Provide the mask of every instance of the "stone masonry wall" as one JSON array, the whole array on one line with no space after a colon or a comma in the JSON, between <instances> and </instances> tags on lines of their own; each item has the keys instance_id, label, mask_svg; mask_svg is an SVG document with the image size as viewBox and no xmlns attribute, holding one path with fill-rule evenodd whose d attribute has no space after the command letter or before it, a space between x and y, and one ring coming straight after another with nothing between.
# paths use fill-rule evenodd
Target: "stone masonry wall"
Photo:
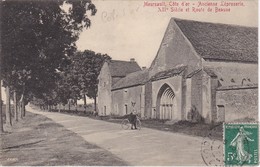
<instances>
[{"instance_id":1,"label":"stone masonry wall","mask_svg":"<svg viewBox=\"0 0 260 167\"><path fill-rule=\"evenodd\" d=\"M229 62L217 62L203 61L203 66L205 66L212 69L216 74L218 77L219 81L222 86L237 85L242 85L242 81L244 78L243 84L245 85L247 84L258 83L258 64L247 63Z\"/></svg>"},{"instance_id":2,"label":"stone masonry wall","mask_svg":"<svg viewBox=\"0 0 260 167\"><path fill-rule=\"evenodd\" d=\"M100 74L98 78L99 79L98 88L98 111L99 115L109 115L111 112L111 107L112 103L111 98L111 87L112 81L109 68L107 61L103 66L101 70Z\"/></svg>"},{"instance_id":3,"label":"stone masonry wall","mask_svg":"<svg viewBox=\"0 0 260 167\"><path fill-rule=\"evenodd\" d=\"M218 107L224 106L225 114L225 122L234 122L232 121L239 122L245 122L245 120L252 120L250 119L257 121L258 119L258 89L256 88L252 88L250 89L245 89L229 90L217 91L217 99L216 97L217 103L216 101Z\"/></svg>"},{"instance_id":4,"label":"stone masonry wall","mask_svg":"<svg viewBox=\"0 0 260 167\"><path fill-rule=\"evenodd\" d=\"M211 118L212 118L211 114L212 106L211 108L212 102L211 94L212 96L211 87L211 78L207 73L203 72L202 79L202 116L204 120L204 122L209 123L211 122Z\"/></svg>"},{"instance_id":5,"label":"stone masonry wall","mask_svg":"<svg viewBox=\"0 0 260 167\"><path fill-rule=\"evenodd\" d=\"M183 99L182 94L183 96L182 89L182 76L175 76L173 77L152 82L152 118L156 118L156 115L154 114L158 114L159 110L159 106L157 106L158 94L163 85L166 84L171 87L175 95L174 99L173 114L174 115L172 119L175 120L182 120L182 113L184 112L182 107L183 105ZM154 112L155 110L156 112L156 113Z\"/></svg>"},{"instance_id":6,"label":"stone masonry wall","mask_svg":"<svg viewBox=\"0 0 260 167\"><path fill-rule=\"evenodd\" d=\"M144 116L148 118L151 118L152 114L152 84L149 80L149 82L145 84L145 109Z\"/></svg>"},{"instance_id":7,"label":"stone masonry wall","mask_svg":"<svg viewBox=\"0 0 260 167\"><path fill-rule=\"evenodd\" d=\"M115 90L112 91L112 105L113 103L112 110L112 114L115 115L123 115L131 113L134 109L135 110L143 116L144 114L144 106L145 108L144 101L145 101L144 96L144 85L140 85L142 86L137 86L123 89ZM133 108L133 103L135 103L134 107Z\"/></svg>"},{"instance_id":8,"label":"stone masonry wall","mask_svg":"<svg viewBox=\"0 0 260 167\"><path fill-rule=\"evenodd\" d=\"M198 56L189 42L184 36L181 31L176 24L173 19L172 19L169 24L166 31L158 52L158 53L151 66L149 75L152 76L158 72L173 68L179 65L189 65L188 68L188 73L195 69L197 69L201 67L201 58Z\"/></svg>"},{"instance_id":9,"label":"stone masonry wall","mask_svg":"<svg viewBox=\"0 0 260 167\"><path fill-rule=\"evenodd\" d=\"M199 120L198 120L201 115L202 117L202 72L200 72L198 73L192 77L191 86L191 108L190 113L191 111L196 112L196 117L198 117L193 120L195 121L201 121Z\"/></svg>"}]
</instances>

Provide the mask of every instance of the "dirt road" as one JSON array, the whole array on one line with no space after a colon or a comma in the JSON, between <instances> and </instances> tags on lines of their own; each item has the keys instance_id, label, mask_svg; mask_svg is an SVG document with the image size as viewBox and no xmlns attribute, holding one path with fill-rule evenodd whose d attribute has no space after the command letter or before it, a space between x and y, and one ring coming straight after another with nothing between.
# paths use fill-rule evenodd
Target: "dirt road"
<instances>
[{"instance_id":1,"label":"dirt road","mask_svg":"<svg viewBox=\"0 0 260 167\"><path fill-rule=\"evenodd\" d=\"M132 165L139 165L137 166L147 165L206 165L205 164L201 156L201 145L203 138L190 136L176 133L171 133L145 128L139 131L133 130L122 130L119 124L112 123L98 120L95 120L85 117L74 116L57 113L38 111L28 107L28 111L41 114L46 116L82 137L88 142L95 144L109 151L113 154Z\"/></svg>"}]
</instances>

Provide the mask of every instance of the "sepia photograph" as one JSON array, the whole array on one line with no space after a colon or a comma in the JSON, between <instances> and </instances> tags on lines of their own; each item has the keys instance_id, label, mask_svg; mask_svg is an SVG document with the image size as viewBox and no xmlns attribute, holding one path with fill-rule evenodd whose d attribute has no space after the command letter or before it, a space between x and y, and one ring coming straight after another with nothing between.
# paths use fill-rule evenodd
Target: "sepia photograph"
<instances>
[{"instance_id":1,"label":"sepia photograph","mask_svg":"<svg viewBox=\"0 0 260 167\"><path fill-rule=\"evenodd\" d=\"M0 149L0 165L5 166L254 166L259 165L258 56L258 0L173 0L59 0L0 0Z\"/></svg>"}]
</instances>

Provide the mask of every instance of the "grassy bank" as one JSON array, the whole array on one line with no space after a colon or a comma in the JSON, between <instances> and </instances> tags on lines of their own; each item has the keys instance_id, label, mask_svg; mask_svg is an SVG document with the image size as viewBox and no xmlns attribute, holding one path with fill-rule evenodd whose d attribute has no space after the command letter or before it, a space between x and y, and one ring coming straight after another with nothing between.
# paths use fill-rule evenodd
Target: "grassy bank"
<instances>
[{"instance_id":1,"label":"grassy bank","mask_svg":"<svg viewBox=\"0 0 260 167\"><path fill-rule=\"evenodd\" d=\"M105 166L103 165L118 166L127 165L126 163L114 155L107 151L103 149L91 144L86 142L83 138L72 132L66 129L62 126L54 122L50 119L38 114L33 114L27 111L26 117L22 120L14 125L12 129L11 133L6 133L1 136L0 140L1 146L0 159L1 165L16 166L53 166L59 165L82 166L80 165L89 166Z\"/></svg>"}]
</instances>

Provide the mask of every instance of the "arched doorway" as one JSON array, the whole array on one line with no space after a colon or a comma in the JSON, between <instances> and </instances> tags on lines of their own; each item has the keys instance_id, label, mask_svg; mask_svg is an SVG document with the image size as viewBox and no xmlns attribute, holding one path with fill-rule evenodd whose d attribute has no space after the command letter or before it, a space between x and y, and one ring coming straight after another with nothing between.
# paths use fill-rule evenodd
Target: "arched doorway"
<instances>
[{"instance_id":1,"label":"arched doorway","mask_svg":"<svg viewBox=\"0 0 260 167\"><path fill-rule=\"evenodd\" d=\"M175 117L174 112L174 106L175 108L174 102L175 98L174 100L175 95L172 89L168 84L164 84L160 89L157 96L156 113L156 118L161 119L173 119Z\"/></svg>"}]
</instances>

